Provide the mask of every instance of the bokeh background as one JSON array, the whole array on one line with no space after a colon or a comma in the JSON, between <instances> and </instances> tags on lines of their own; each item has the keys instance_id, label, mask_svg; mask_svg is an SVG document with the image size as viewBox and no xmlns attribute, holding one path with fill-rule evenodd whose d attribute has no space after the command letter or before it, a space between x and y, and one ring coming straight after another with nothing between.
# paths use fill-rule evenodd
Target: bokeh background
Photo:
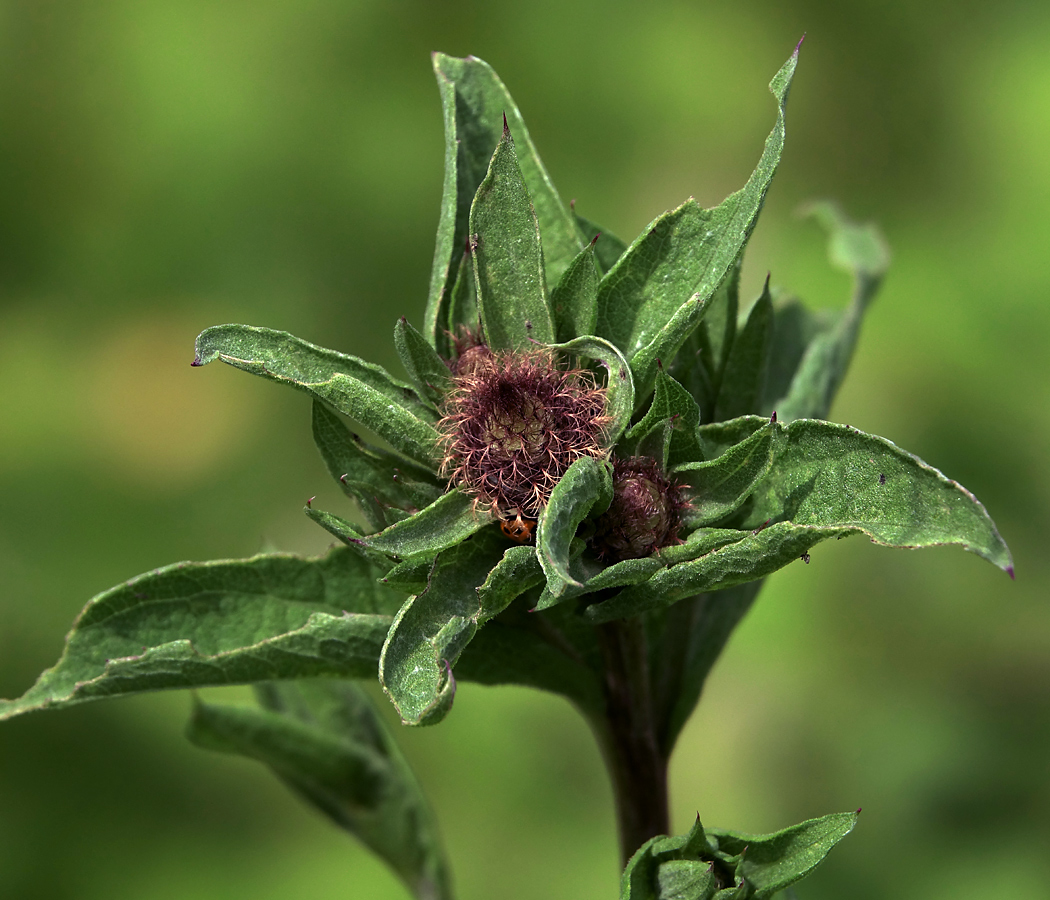
<instances>
[{"instance_id":1,"label":"bokeh background","mask_svg":"<svg viewBox=\"0 0 1050 900\"><path fill-rule=\"evenodd\" d=\"M94 592L171 560L247 556L265 547L318 553L329 538L300 514L305 498L344 509L311 443L308 399L223 367L191 370L193 337L207 325L238 320L277 328L397 367L390 336L397 315L421 321L441 189L442 121L427 53L477 54L493 64L513 91L556 183L581 212L627 239L691 193L710 206L745 182L775 117L766 82L807 32L788 112L788 146L748 256L744 288L753 297L766 273L816 306L845 304L849 279L827 268L821 234L793 214L804 199L836 197L854 217L880 221L896 257L832 417L891 438L969 486L987 505L1016 556L1017 582L961 550L887 551L857 539L824 545L773 578L726 651L672 762L675 828L684 830L698 810L706 823L762 833L826 812L865 807L858 828L798 892L805 900L1044 898L1050 894L1050 464L1050 5L1038 2L792 0L776 3L265 0L219 3L195 0L0 1L0 696L18 696L55 659L74 614ZM181 737L191 699L172 692L33 715L0 726L0 896L28 900L151 898L406 898L395 878L350 840L291 798L259 765L194 749ZM589 735L566 702L527 691L465 686L444 725L401 735L442 820L461 898L612 898L619 878L610 793Z\"/></svg>"}]
</instances>

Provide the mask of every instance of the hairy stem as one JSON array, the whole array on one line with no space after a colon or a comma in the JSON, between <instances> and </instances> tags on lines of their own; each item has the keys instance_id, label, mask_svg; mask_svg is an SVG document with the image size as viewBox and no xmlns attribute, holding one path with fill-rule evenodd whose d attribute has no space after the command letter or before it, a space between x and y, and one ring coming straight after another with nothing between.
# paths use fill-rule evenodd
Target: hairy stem
<instances>
[{"instance_id":1,"label":"hairy stem","mask_svg":"<svg viewBox=\"0 0 1050 900\"><path fill-rule=\"evenodd\" d=\"M604 663L605 720L598 731L613 785L616 804L622 859L624 865L641 845L654 836L669 833L669 810L667 792L667 760L661 751L656 728L645 629L641 619L633 618L599 626L598 632Z\"/></svg>"}]
</instances>

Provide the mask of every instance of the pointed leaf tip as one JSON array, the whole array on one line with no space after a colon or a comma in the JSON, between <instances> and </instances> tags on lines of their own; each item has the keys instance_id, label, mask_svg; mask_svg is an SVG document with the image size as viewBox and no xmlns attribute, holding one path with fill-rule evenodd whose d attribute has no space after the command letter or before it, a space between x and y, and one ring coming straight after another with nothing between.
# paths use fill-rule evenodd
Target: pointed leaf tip
<instances>
[{"instance_id":1,"label":"pointed leaf tip","mask_svg":"<svg viewBox=\"0 0 1050 900\"><path fill-rule=\"evenodd\" d=\"M1012 580L1015 580L1015 576L1014 567L1011 565L1006 568L1005 570Z\"/></svg>"},{"instance_id":2,"label":"pointed leaf tip","mask_svg":"<svg viewBox=\"0 0 1050 900\"><path fill-rule=\"evenodd\" d=\"M505 135L509 135L509 129L506 112L504 110L503 115L503 130Z\"/></svg>"},{"instance_id":3,"label":"pointed leaf tip","mask_svg":"<svg viewBox=\"0 0 1050 900\"><path fill-rule=\"evenodd\" d=\"M806 33L803 34L798 43L792 55L797 57L797 56L802 45L806 37Z\"/></svg>"},{"instance_id":4,"label":"pointed leaf tip","mask_svg":"<svg viewBox=\"0 0 1050 900\"><path fill-rule=\"evenodd\" d=\"M195 356L194 360L190 363L191 367L199 367L204 364L199 356Z\"/></svg>"}]
</instances>

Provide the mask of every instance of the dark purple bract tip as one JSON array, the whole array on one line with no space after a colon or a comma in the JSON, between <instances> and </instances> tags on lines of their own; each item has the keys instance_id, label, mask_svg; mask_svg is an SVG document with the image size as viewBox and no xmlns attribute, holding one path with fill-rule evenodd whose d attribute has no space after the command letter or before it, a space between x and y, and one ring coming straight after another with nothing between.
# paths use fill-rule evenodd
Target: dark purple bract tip
<instances>
[{"instance_id":1,"label":"dark purple bract tip","mask_svg":"<svg viewBox=\"0 0 1050 900\"><path fill-rule=\"evenodd\" d=\"M191 367L199 367L204 365L199 356L195 356L194 360L190 363Z\"/></svg>"},{"instance_id":2,"label":"dark purple bract tip","mask_svg":"<svg viewBox=\"0 0 1050 900\"><path fill-rule=\"evenodd\" d=\"M1012 580L1015 580L1015 576L1014 567L1011 565L1005 570Z\"/></svg>"}]
</instances>

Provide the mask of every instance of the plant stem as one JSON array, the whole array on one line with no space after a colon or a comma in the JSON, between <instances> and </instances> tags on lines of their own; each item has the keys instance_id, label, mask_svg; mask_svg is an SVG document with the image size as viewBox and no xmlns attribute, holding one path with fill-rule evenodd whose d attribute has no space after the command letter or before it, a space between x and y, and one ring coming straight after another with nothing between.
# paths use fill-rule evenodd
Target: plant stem
<instances>
[{"instance_id":1,"label":"plant stem","mask_svg":"<svg viewBox=\"0 0 1050 900\"><path fill-rule=\"evenodd\" d=\"M640 618L632 618L599 626L598 635L604 659L605 720L598 732L614 789L623 866L643 843L655 836L669 833L669 810L667 792L667 760L661 752L656 731L645 626Z\"/></svg>"}]
</instances>

